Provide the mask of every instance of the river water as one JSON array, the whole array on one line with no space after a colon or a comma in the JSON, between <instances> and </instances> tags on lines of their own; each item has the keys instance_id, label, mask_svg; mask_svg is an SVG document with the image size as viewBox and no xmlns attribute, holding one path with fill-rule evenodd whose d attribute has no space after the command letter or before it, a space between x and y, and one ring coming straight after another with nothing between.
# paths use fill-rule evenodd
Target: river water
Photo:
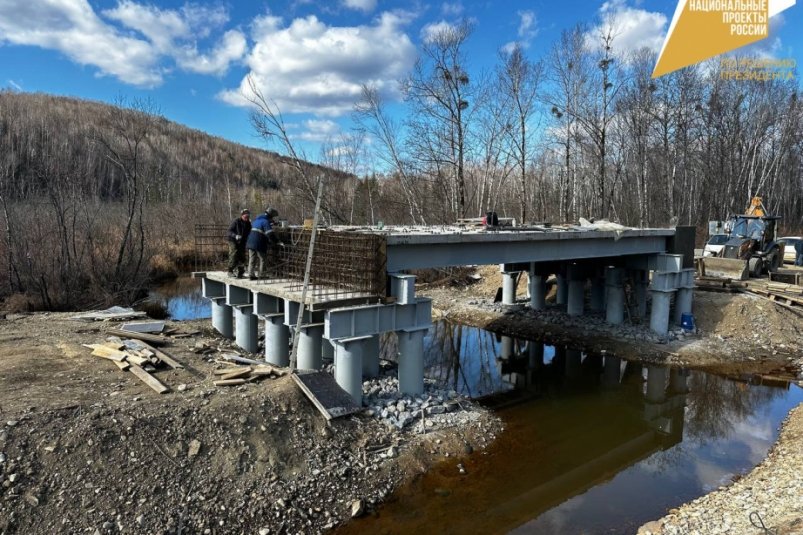
<instances>
[{"instance_id":1,"label":"river water","mask_svg":"<svg viewBox=\"0 0 803 535\"><path fill-rule=\"evenodd\" d=\"M640 524L661 517L670 509L719 487L761 462L777 437L779 426L790 409L803 401L803 390L790 383L759 384L752 377L722 377L701 372L648 366L621 360L611 355L590 355L568 348L512 339L478 329L441 321L434 324L424 341L426 375L493 408L505 423L505 430L489 448L460 459L448 459L397 492L376 511L339 529L338 533L404 534L565 533L599 534L634 533ZM210 317L209 303L201 297L197 281L181 279L153 291L150 298L162 300L173 320ZM394 337L386 337L382 352L389 357L395 354ZM459 474L457 463L465 465L466 475Z\"/></svg>"}]
</instances>

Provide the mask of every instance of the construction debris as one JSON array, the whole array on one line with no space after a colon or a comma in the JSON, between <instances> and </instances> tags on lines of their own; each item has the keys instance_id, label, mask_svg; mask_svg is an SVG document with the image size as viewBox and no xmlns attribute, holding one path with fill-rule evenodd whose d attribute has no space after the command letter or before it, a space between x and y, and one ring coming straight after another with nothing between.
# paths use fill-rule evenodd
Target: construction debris
<instances>
[{"instance_id":1,"label":"construction debris","mask_svg":"<svg viewBox=\"0 0 803 535\"><path fill-rule=\"evenodd\" d=\"M170 388L151 375L148 370L154 370L163 363L173 369L182 369L183 365L164 352L153 347L142 341L113 339L102 344L83 344L87 348L92 349L92 355L111 361L122 371L129 371L151 388L158 393L162 394L170 391Z\"/></svg>"},{"instance_id":2,"label":"construction debris","mask_svg":"<svg viewBox=\"0 0 803 535\"><path fill-rule=\"evenodd\" d=\"M138 333L124 330L114 329L110 329L106 333L124 338L129 338L144 341L154 345L164 345L170 342L168 339L164 337L143 333Z\"/></svg>"},{"instance_id":3,"label":"construction debris","mask_svg":"<svg viewBox=\"0 0 803 535\"><path fill-rule=\"evenodd\" d=\"M143 318L147 317L147 313L140 311L135 311L131 308L115 306L104 310L84 312L70 317L71 320L88 321L117 321L130 319Z\"/></svg>"},{"instance_id":4,"label":"construction debris","mask_svg":"<svg viewBox=\"0 0 803 535\"><path fill-rule=\"evenodd\" d=\"M253 366L239 366L228 363L224 363L225 367L220 369L214 370L212 374L221 377L212 383L216 386L235 386L258 380L264 378L277 378L288 374L288 369L280 368L267 364L257 364Z\"/></svg>"},{"instance_id":5,"label":"construction debris","mask_svg":"<svg viewBox=\"0 0 803 535\"><path fill-rule=\"evenodd\" d=\"M126 323L121 326L121 330L139 333L159 333L163 332L165 325L165 321L156 321L152 322L140 322Z\"/></svg>"}]
</instances>

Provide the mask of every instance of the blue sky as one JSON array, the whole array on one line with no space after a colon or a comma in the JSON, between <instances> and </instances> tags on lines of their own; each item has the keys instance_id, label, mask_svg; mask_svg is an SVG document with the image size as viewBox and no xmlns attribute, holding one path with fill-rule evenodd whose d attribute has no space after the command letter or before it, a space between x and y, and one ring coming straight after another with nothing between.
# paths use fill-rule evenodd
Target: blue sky
<instances>
[{"instance_id":1,"label":"blue sky","mask_svg":"<svg viewBox=\"0 0 803 535\"><path fill-rule=\"evenodd\" d=\"M241 96L245 76L252 75L266 95L278 101L294 139L314 160L317 144L350 129L349 115L361 83L375 83L391 102L399 97L396 81L411 69L422 42L433 28L468 18L475 28L467 47L470 74L491 70L501 50L518 40L535 60L545 54L562 32L580 21L592 28L607 21L618 29L616 45L623 51L645 46L659 50L677 4L674 0L491 1L299 0L282 1L196 2L125 0L0 0L0 88L65 95L110 102L119 96L153 98L166 118L243 144L265 147L253 134ZM803 47L803 8L798 4L772 19L771 36L757 46L761 53L784 58L800 58Z\"/></svg>"}]
</instances>

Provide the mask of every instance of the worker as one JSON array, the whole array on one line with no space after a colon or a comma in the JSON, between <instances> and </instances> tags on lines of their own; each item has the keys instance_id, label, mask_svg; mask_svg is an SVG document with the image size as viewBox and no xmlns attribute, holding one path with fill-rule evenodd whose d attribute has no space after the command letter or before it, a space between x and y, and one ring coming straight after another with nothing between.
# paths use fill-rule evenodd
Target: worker
<instances>
[{"instance_id":1,"label":"worker","mask_svg":"<svg viewBox=\"0 0 803 535\"><path fill-rule=\"evenodd\" d=\"M228 275L242 278L244 272L246 257L245 252L247 239L251 230L250 212L247 208L240 211L240 217L233 220L229 227L227 238L229 246Z\"/></svg>"},{"instance_id":2,"label":"worker","mask_svg":"<svg viewBox=\"0 0 803 535\"><path fill-rule=\"evenodd\" d=\"M254 220L247 240L248 258L248 269L249 279L254 280L265 277L267 262L267 253L269 246L275 245L278 241L273 231L273 227L278 216L278 211L273 208L268 208ZM259 273L258 278L255 274L255 270L257 257L259 261Z\"/></svg>"},{"instance_id":3,"label":"worker","mask_svg":"<svg viewBox=\"0 0 803 535\"><path fill-rule=\"evenodd\" d=\"M796 255L795 266L803 266L803 240L798 240L795 244L795 249Z\"/></svg>"}]
</instances>

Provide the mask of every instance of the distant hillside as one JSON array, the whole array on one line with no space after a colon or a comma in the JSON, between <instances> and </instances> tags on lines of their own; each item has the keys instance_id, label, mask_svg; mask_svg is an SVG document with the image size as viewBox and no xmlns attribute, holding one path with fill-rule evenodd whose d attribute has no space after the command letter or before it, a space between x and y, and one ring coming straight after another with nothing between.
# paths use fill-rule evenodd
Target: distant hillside
<instances>
[{"instance_id":1,"label":"distant hillside","mask_svg":"<svg viewBox=\"0 0 803 535\"><path fill-rule=\"evenodd\" d=\"M298 179L288 159L278 154L241 145L191 129L158 116L152 117L137 111L156 107L147 103L143 106L132 105L125 109L97 102L58 96L0 91L0 168L12 178L10 198L24 199L48 189L48 181L78 180L86 194L95 194L107 200L120 199L125 180L119 167L110 161L104 142L125 143L132 132L136 134L147 128L141 143L138 166L152 186L149 194L160 200L204 196L215 190L220 192L245 189L282 190ZM330 175L346 176L334 171L314 166Z\"/></svg>"}]
</instances>

